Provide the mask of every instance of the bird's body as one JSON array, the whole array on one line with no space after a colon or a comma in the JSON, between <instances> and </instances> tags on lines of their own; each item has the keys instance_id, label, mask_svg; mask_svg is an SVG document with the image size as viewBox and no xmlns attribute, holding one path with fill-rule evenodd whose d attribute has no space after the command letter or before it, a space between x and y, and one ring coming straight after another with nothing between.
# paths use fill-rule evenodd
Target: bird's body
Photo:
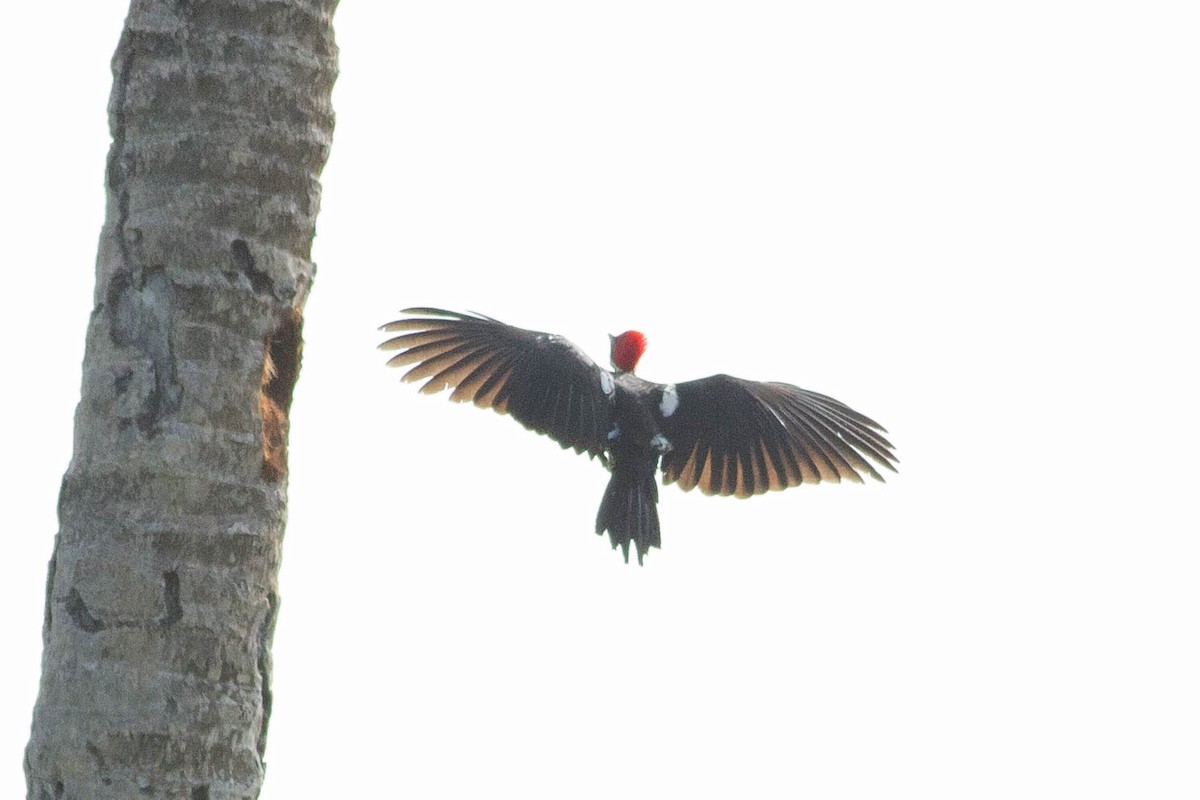
<instances>
[{"instance_id":1,"label":"bird's body","mask_svg":"<svg viewBox=\"0 0 1200 800\"><path fill-rule=\"evenodd\" d=\"M658 498L657 475L660 457L670 445L653 411L663 387L642 379L631 372L618 372L614 378L613 424L607 453L612 474L597 515L596 531L599 535L608 530L614 546L620 544L627 560L630 540L634 541L640 562L649 548L662 546L656 505Z\"/></svg>"},{"instance_id":2,"label":"bird's body","mask_svg":"<svg viewBox=\"0 0 1200 800\"><path fill-rule=\"evenodd\" d=\"M597 516L596 533L608 532L614 548L620 546L627 560L631 541L641 562L649 548L661 546L657 508L657 474L661 466L665 483L677 482L685 491L698 487L705 493L744 497L807 483L861 479L861 473L883 480L870 461L894 472L895 457L880 425L831 398L784 383L764 383L720 375L677 384L656 384L633 374L645 346L645 336L633 330L611 338L613 371L604 370L563 337L510 326L487 317L428 308L410 308L402 312L414 316L382 326L386 331L403 333L384 342L380 348L403 351L389 359L389 366L415 365L403 376L408 381L428 379L421 390L425 394L453 388L451 398L509 414L526 427L607 464L612 474Z\"/></svg>"}]
</instances>

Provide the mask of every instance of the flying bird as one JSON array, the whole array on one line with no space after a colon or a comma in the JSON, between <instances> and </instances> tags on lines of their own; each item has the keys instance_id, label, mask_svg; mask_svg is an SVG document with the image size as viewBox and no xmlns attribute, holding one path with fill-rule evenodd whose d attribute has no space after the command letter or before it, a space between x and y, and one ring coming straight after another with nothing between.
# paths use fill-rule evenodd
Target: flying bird
<instances>
[{"instance_id":1,"label":"flying bird","mask_svg":"<svg viewBox=\"0 0 1200 800\"><path fill-rule=\"evenodd\" d=\"M400 334L382 343L380 349L399 352L386 363L395 367L414 365L402 376L405 381L427 380L419 391L430 394L452 388L450 399L509 415L526 427L580 453L600 460L612 473L596 517L596 534L608 533L614 549L620 546L627 563L632 541L640 564L650 547L661 547L656 474L661 467L664 484L677 483L685 492L698 487L704 494L746 497L809 483L851 481L861 483L863 474L883 481L875 465L895 472L896 457L881 425L832 398L785 383L750 381L722 374L675 384L650 383L634 373L648 341L642 333L632 330L610 337L612 371L604 369L563 336L514 327L480 314L419 307L402 310L409 317L383 325L381 330Z\"/></svg>"}]
</instances>

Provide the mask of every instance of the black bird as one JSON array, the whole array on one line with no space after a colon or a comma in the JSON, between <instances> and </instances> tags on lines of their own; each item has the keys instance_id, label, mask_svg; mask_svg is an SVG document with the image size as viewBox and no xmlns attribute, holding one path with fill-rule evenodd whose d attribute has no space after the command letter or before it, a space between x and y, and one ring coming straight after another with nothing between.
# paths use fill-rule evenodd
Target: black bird
<instances>
[{"instance_id":1,"label":"black bird","mask_svg":"<svg viewBox=\"0 0 1200 800\"><path fill-rule=\"evenodd\" d=\"M698 487L703 493L745 497L808 483L862 481L861 474L884 480L871 462L894 472L897 459L879 424L832 398L785 383L748 381L722 374L676 384L656 384L633 374L646 345L646 336L635 330L610 337L612 372L602 368L562 336L517 328L483 315L420 307L401 311L411 317L386 324L380 330L401 333L379 345L381 349L401 351L387 362L390 367L416 364L403 375L405 381L429 380L420 388L424 394L453 389L450 399L509 414L527 428L550 437L564 447L599 458L612 472L596 520L596 534L608 532L614 549L620 545L627 562L630 542L635 544L639 564L650 547L660 547L656 474L661 464L664 484L677 483L685 491Z\"/></svg>"}]
</instances>

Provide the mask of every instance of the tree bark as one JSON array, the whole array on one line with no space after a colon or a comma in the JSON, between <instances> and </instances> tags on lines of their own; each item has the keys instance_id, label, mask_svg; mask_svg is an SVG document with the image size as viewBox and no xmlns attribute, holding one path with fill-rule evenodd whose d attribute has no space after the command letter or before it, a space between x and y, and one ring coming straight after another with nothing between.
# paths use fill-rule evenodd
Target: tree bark
<instances>
[{"instance_id":1,"label":"tree bark","mask_svg":"<svg viewBox=\"0 0 1200 800\"><path fill-rule=\"evenodd\" d=\"M99 243L95 303L88 331L73 456L62 485L57 535L47 585L41 686L25 761L29 798L254 798L260 794L270 710L271 637L278 608L277 577L286 513L287 414L299 367L301 312L314 273L310 252L320 195L319 176L329 153L333 123L330 95L337 68L332 19L336 0L134 0L113 63L106 220Z\"/></svg>"}]
</instances>

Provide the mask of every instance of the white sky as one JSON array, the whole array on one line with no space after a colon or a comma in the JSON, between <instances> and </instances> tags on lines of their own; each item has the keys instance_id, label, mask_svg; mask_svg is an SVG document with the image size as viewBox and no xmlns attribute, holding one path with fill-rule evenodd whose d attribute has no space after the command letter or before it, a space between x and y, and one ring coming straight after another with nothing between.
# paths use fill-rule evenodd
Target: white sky
<instances>
[{"instance_id":1,"label":"white sky","mask_svg":"<svg viewBox=\"0 0 1200 800\"><path fill-rule=\"evenodd\" d=\"M292 797L713 797L926 798L1195 797L1200 791L1200 672L1195 362L1200 166L1196 16L1192 3L1007 3L344 3L336 16L342 71L335 93L338 121L315 251L320 273L307 310L305 361L293 412L290 522L285 551L265 800ZM515 324L562 333L601 359L609 333L639 326L652 342L640 372L649 379L682 380L717 372L792 382L836 397L885 423L899 449L902 473L886 485L805 487L744 502L662 490L663 549L628 567L591 531L606 473L506 419L418 394L384 366L376 326L417 303L481 311ZM46 563L51 553L58 487L68 461L103 199L110 65L126 3L15 4L4 49L6 190L1 196L9 301L3 325L8 456L1 461L8 526L0 582L8 645L0 697L0 795L22 795L21 758L36 692Z\"/></svg>"}]
</instances>

